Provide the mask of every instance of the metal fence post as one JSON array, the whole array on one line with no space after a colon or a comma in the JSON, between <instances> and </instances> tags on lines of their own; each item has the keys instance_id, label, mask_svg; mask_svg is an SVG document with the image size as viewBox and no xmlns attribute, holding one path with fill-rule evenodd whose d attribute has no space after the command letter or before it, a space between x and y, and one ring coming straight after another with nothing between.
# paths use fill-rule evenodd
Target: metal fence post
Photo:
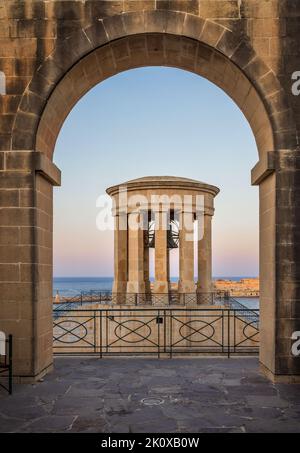
<instances>
[{"instance_id":1,"label":"metal fence post","mask_svg":"<svg viewBox=\"0 0 300 453\"><path fill-rule=\"evenodd\" d=\"M227 311L228 315L228 324L227 328L228 330L227 334L228 350L227 355L229 359L230 357L230 309Z\"/></svg>"},{"instance_id":2,"label":"metal fence post","mask_svg":"<svg viewBox=\"0 0 300 453\"><path fill-rule=\"evenodd\" d=\"M12 358L12 336L10 333L9 338L9 352L8 350L9 358L9 394L12 394L13 384L13 375Z\"/></svg>"}]
</instances>

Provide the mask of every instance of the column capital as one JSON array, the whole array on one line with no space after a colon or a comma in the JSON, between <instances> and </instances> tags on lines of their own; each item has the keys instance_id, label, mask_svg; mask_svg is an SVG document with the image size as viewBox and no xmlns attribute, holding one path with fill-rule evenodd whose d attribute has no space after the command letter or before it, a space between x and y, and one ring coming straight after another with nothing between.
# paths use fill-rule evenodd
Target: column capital
<instances>
[{"instance_id":1,"label":"column capital","mask_svg":"<svg viewBox=\"0 0 300 453\"><path fill-rule=\"evenodd\" d=\"M208 216L213 217L214 215L215 209L210 207L205 207L204 210L198 211L195 212L196 219L202 216Z\"/></svg>"}]
</instances>

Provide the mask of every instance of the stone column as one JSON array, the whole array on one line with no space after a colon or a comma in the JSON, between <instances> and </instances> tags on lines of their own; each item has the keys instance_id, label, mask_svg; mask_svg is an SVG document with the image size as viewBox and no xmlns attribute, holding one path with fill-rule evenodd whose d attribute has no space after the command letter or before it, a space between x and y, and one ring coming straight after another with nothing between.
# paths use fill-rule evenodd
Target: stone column
<instances>
[{"instance_id":1,"label":"stone column","mask_svg":"<svg viewBox=\"0 0 300 453\"><path fill-rule=\"evenodd\" d=\"M194 303L196 299L192 296L195 292L194 271L194 213L186 211L180 214L179 227L179 272L178 293L182 295L183 302L190 304Z\"/></svg>"},{"instance_id":2,"label":"stone column","mask_svg":"<svg viewBox=\"0 0 300 453\"><path fill-rule=\"evenodd\" d=\"M300 150L280 150L269 154L265 162L263 158L252 172L252 184L259 184L260 208L260 361L263 372L272 380L278 382L300 382L300 356L293 351L293 346L296 342L300 329L300 223L299 208L300 176Z\"/></svg>"},{"instance_id":3,"label":"stone column","mask_svg":"<svg viewBox=\"0 0 300 453\"><path fill-rule=\"evenodd\" d=\"M209 304L211 300L211 296L207 293L212 293L212 225L212 215L205 213L206 214L201 214L202 218L200 216L198 219L198 277L197 290L198 296L197 295L198 303L203 304Z\"/></svg>"},{"instance_id":4,"label":"stone column","mask_svg":"<svg viewBox=\"0 0 300 453\"><path fill-rule=\"evenodd\" d=\"M168 294L169 290L168 271L168 259L167 236L167 212L163 211L156 211L155 214L155 279L153 287L153 293L160 294ZM168 303L168 296L165 299L164 297L158 298L157 296L154 302Z\"/></svg>"},{"instance_id":5,"label":"stone column","mask_svg":"<svg viewBox=\"0 0 300 453\"><path fill-rule=\"evenodd\" d=\"M60 185L60 171L43 154L33 151L9 151L0 153L1 178L0 183L0 204L1 208L0 229L0 330L13 335L13 366L14 376L23 382L33 382L51 370L53 363L53 316L52 293L53 264L52 257L52 209L53 185Z\"/></svg>"},{"instance_id":6,"label":"stone column","mask_svg":"<svg viewBox=\"0 0 300 453\"><path fill-rule=\"evenodd\" d=\"M127 284L127 273L128 271L127 267L128 257L127 255L128 251L128 243L127 239L128 235L127 220L127 213L116 213L114 220L115 225L114 238L114 276L113 293L118 294L113 299L114 303L120 304L125 302L126 298Z\"/></svg>"},{"instance_id":7,"label":"stone column","mask_svg":"<svg viewBox=\"0 0 300 453\"><path fill-rule=\"evenodd\" d=\"M140 212L132 212L128 214L128 271L127 294L128 294L127 303L129 304L134 302L130 295L139 294L145 294L145 279L144 264L145 266L144 258L145 247L144 238L144 230L142 226L144 213Z\"/></svg>"}]
</instances>

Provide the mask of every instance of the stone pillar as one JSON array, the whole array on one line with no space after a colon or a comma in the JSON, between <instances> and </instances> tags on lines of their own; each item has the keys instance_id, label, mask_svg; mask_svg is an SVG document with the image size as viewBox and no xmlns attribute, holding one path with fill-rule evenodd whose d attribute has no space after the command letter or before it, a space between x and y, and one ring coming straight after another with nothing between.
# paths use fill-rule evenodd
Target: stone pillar
<instances>
[{"instance_id":1,"label":"stone pillar","mask_svg":"<svg viewBox=\"0 0 300 453\"><path fill-rule=\"evenodd\" d=\"M118 295L113 298L114 303L120 304L125 302L126 298L125 294L127 290L127 270L128 255L127 257L128 249L128 243L127 239L128 235L127 220L127 213L116 213L114 220L115 225L114 238L114 276L113 293Z\"/></svg>"},{"instance_id":2,"label":"stone pillar","mask_svg":"<svg viewBox=\"0 0 300 453\"><path fill-rule=\"evenodd\" d=\"M206 213L202 213L198 219L198 245L197 243L198 251L198 276L197 291L198 295L197 297L198 303L203 304L209 304L211 301L211 296L207 293L212 293L212 224L212 215Z\"/></svg>"},{"instance_id":3,"label":"stone pillar","mask_svg":"<svg viewBox=\"0 0 300 453\"><path fill-rule=\"evenodd\" d=\"M292 348L296 340L295 332L300 332L300 226L299 203L300 181L300 151L281 150L268 155L267 163L261 161L252 172L252 184L259 184L260 202L260 361L263 372L271 379L278 382L300 382L300 357L293 354Z\"/></svg>"},{"instance_id":4,"label":"stone pillar","mask_svg":"<svg viewBox=\"0 0 300 453\"><path fill-rule=\"evenodd\" d=\"M133 294L145 294L145 289L144 256L145 249L144 236L144 230L142 226L143 220L143 213L137 212L132 212L128 214L128 273L127 292L129 296L127 299L127 303L132 303L130 295Z\"/></svg>"},{"instance_id":5,"label":"stone pillar","mask_svg":"<svg viewBox=\"0 0 300 453\"><path fill-rule=\"evenodd\" d=\"M0 203L1 207L0 226L0 292L1 296L0 311L0 330L13 335L13 367L14 375L20 382L33 382L38 379L52 369L53 359L52 344L53 340L52 295L52 203L53 185L60 185L60 171L43 154L32 151L9 151L0 153L0 166L1 170L0 187Z\"/></svg>"},{"instance_id":6,"label":"stone pillar","mask_svg":"<svg viewBox=\"0 0 300 453\"><path fill-rule=\"evenodd\" d=\"M169 290L168 271L168 259L167 236L167 212L161 211L157 211L155 214L155 279L153 287L153 293L160 294L168 294ZM161 300L167 304L167 298Z\"/></svg>"},{"instance_id":7,"label":"stone pillar","mask_svg":"<svg viewBox=\"0 0 300 453\"><path fill-rule=\"evenodd\" d=\"M193 295L195 293L194 270L194 213L186 211L180 214L179 227L179 272L178 293L182 295L183 300L186 304L195 302Z\"/></svg>"}]
</instances>

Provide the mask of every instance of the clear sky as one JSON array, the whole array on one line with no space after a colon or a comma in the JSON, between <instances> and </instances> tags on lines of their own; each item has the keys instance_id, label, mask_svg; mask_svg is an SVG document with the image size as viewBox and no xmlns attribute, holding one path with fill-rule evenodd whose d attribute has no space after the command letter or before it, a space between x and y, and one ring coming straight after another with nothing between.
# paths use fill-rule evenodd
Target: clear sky
<instances>
[{"instance_id":1,"label":"clear sky","mask_svg":"<svg viewBox=\"0 0 300 453\"><path fill-rule=\"evenodd\" d=\"M232 100L217 87L199 76L178 69L149 67L124 72L109 79L96 86L80 100L70 113L59 135L53 160L62 171L62 188L55 188L54 201L54 276L113 276L113 232L100 232L96 227L96 217L100 210L96 206L96 199L104 193L107 187L134 178L150 175L170 175L187 177L200 180L220 187L221 191L215 201L215 214L213 222L213 276L258 276L258 189L250 186L250 170L256 164L258 157L254 136L244 116ZM172 275L177 274L177 266L173 262Z\"/></svg>"}]
</instances>

